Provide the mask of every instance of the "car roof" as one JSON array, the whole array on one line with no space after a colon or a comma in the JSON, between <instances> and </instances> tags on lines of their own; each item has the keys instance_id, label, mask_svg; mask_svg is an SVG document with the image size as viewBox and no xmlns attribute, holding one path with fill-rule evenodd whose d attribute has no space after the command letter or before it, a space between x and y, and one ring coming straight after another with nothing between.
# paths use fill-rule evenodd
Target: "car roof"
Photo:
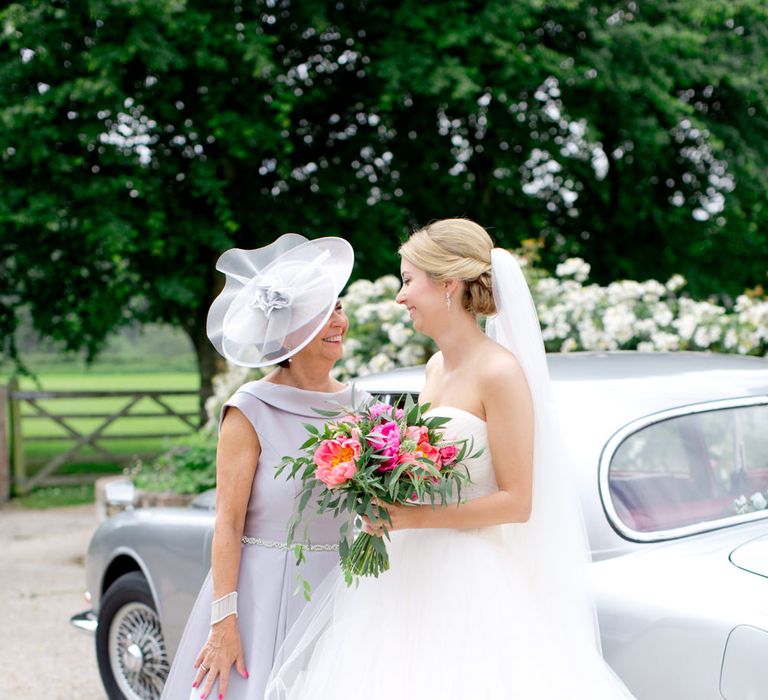
<instances>
[{"instance_id":1,"label":"car roof","mask_svg":"<svg viewBox=\"0 0 768 700\"><path fill-rule=\"evenodd\" d=\"M551 353L547 357L554 389L564 419L574 410L589 409L594 419L600 418L601 432L608 430L612 433L632 420L671 408L708 401L768 394L768 359L703 352L672 352L644 353L632 351ZM355 385L370 392L419 393L423 384L423 366L395 370L358 379Z\"/></svg>"}]
</instances>

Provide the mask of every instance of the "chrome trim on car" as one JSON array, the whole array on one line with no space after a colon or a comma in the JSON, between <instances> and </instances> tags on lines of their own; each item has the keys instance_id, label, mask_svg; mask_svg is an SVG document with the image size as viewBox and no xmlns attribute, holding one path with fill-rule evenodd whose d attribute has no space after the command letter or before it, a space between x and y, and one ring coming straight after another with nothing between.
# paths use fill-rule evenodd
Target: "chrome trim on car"
<instances>
[{"instance_id":1,"label":"chrome trim on car","mask_svg":"<svg viewBox=\"0 0 768 700\"><path fill-rule=\"evenodd\" d=\"M91 634L95 633L98 626L98 619L96 613L92 610L87 610L72 616L70 619L70 623L72 626Z\"/></svg>"},{"instance_id":2,"label":"chrome trim on car","mask_svg":"<svg viewBox=\"0 0 768 700\"><path fill-rule=\"evenodd\" d=\"M720 529L747 522L768 518L768 510L731 516L687 526L651 532L641 532L628 527L621 519L615 509L610 495L609 474L610 464L619 446L630 436L651 425L673 418L718 410L753 406L768 405L768 396L750 396L741 398L729 399L685 405L651 414L631 422L614 433L602 449L598 467L598 487L601 503L610 524L617 533L626 539L637 542L657 542L670 540Z\"/></svg>"}]
</instances>

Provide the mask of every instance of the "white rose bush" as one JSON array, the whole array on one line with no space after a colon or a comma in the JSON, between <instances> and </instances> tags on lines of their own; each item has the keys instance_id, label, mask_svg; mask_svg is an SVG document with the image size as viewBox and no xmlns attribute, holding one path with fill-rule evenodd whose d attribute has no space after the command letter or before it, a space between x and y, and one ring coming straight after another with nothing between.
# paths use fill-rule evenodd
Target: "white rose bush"
<instances>
[{"instance_id":1,"label":"white rose bush","mask_svg":"<svg viewBox=\"0 0 768 700\"><path fill-rule=\"evenodd\" d=\"M712 300L696 301L684 295L685 279L680 275L674 275L665 283L654 280L643 281L619 280L604 286L587 283L590 266L580 258L571 258L558 265L554 276L528 276L539 313L545 345L548 351L601 350L637 350L644 351L703 350L744 354L765 355L768 350L768 299L754 294L739 294L730 310Z\"/></svg>"},{"instance_id":2,"label":"white rose bush","mask_svg":"<svg viewBox=\"0 0 768 700\"><path fill-rule=\"evenodd\" d=\"M546 349L550 352L632 350L649 352L687 350L763 355L768 354L768 300L763 294L747 293L740 295L728 307L713 300L693 300L685 294L686 279L677 273L665 282L621 280L603 286L589 282L590 265L580 258L569 258L557 266L553 275L531 266L526 258L519 257L538 309ZM350 322L344 358L334 369L334 375L343 380L404 366L423 364L436 349L431 340L413 330L407 310L394 300L401 284L393 274L373 280L360 279L350 284L341 300ZM258 378L262 374L232 365L214 381L215 393L207 403L211 427L216 425L221 404L245 381Z\"/></svg>"}]
</instances>

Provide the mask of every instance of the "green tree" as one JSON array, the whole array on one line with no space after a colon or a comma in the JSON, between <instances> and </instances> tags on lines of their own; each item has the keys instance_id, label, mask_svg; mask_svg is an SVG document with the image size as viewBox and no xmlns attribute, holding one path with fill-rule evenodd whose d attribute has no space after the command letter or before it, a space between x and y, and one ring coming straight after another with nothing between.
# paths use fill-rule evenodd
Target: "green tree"
<instances>
[{"instance_id":1,"label":"green tree","mask_svg":"<svg viewBox=\"0 0 768 700\"><path fill-rule=\"evenodd\" d=\"M684 273L694 293L738 292L764 279L768 138L768 10L761 0L579 2L570 0L415 2L240 0L29 0L0 10L0 327L6 354L14 354L13 333L21 306L29 307L37 329L69 348L97 354L110 330L135 320L172 323L186 330L197 352L204 394L217 362L205 335L205 315L222 281L214 269L215 258L228 246L257 247L286 231L344 235L357 249L356 275L370 277L397 270L396 243L410 227L443 216L467 215L489 226L501 246L539 237L546 266L571 253L587 257L598 281Z\"/></svg>"}]
</instances>

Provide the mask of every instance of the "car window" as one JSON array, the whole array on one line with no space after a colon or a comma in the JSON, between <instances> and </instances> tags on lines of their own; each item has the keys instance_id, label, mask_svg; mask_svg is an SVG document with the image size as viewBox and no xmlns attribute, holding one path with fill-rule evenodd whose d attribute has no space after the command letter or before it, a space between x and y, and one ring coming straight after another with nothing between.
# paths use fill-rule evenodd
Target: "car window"
<instances>
[{"instance_id":1,"label":"car window","mask_svg":"<svg viewBox=\"0 0 768 700\"><path fill-rule=\"evenodd\" d=\"M608 475L609 493L613 509L625 527L638 532L656 532L713 521L766 507L765 494L768 486L768 405L759 405L699 412L671 418L648 425L624 439L611 457Z\"/></svg>"}]
</instances>

